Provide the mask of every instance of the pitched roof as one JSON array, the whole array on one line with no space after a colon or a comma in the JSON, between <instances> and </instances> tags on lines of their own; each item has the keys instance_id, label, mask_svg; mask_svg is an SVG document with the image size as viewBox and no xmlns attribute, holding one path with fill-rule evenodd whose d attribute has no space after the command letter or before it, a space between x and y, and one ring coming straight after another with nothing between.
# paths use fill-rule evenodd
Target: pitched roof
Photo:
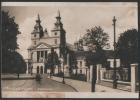
<instances>
[{"instance_id":1,"label":"pitched roof","mask_svg":"<svg viewBox=\"0 0 140 100\"><path fill-rule=\"evenodd\" d=\"M112 50L104 50L105 52L106 57L112 59L114 58L114 51Z\"/></svg>"},{"instance_id":2,"label":"pitched roof","mask_svg":"<svg viewBox=\"0 0 140 100\"><path fill-rule=\"evenodd\" d=\"M90 57L96 58L100 55L94 52L86 51L74 51L74 53L76 57L76 58L80 59L87 58L92 58ZM112 50L104 50L106 58L109 59L113 59L114 57L114 51Z\"/></svg>"},{"instance_id":3,"label":"pitched roof","mask_svg":"<svg viewBox=\"0 0 140 100\"><path fill-rule=\"evenodd\" d=\"M92 55L96 54L89 51L75 51L74 53L77 59L85 59L91 55Z\"/></svg>"},{"instance_id":4,"label":"pitched roof","mask_svg":"<svg viewBox=\"0 0 140 100\"><path fill-rule=\"evenodd\" d=\"M41 42L40 43L34 46L33 45L29 46L28 50L31 49L35 49L42 44L50 48L52 48L52 46L48 44Z\"/></svg>"}]
</instances>

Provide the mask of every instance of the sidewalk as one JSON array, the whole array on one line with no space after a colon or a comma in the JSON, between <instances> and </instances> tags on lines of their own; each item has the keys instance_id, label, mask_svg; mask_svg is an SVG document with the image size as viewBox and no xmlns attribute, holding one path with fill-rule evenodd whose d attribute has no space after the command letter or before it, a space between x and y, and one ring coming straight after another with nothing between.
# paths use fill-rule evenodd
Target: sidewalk
<instances>
[{"instance_id":1,"label":"sidewalk","mask_svg":"<svg viewBox=\"0 0 140 100\"><path fill-rule=\"evenodd\" d=\"M126 84L122 84L118 83L117 85L117 89L125 91L127 91L131 92L131 86L127 84L126 86ZM103 86L112 88L113 87L113 83L111 82L102 80L99 84L98 82L98 84Z\"/></svg>"},{"instance_id":2,"label":"sidewalk","mask_svg":"<svg viewBox=\"0 0 140 100\"><path fill-rule=\"evenodd\" d=\"M76 80L68 79L65 78L65 83L71 86L77 90L77 91L82 92L91 92L91 83L87 82L81 81ZM130 92L117 89L112 89L114 88L104 86L102 85L96 84L96 92L116 92L120 93L121 92L126 93L130 93ZM58 77L52 76L52 78L50 78L59 82L62 82L62 78Z\"/></svg>"},{"instance_id":3,"label":"sidewalk","mask_svg":"<svg viewBox=\"0 0 140 100\"><path fill-rule=\"evenodd\" d=\"M19 74L19 79L17 75L18 74L2 74L1 77L2 80L8 80L21 79L34 79L35 78L35 74L31 75L32 74Z\"/></svg>"}]
</instances>

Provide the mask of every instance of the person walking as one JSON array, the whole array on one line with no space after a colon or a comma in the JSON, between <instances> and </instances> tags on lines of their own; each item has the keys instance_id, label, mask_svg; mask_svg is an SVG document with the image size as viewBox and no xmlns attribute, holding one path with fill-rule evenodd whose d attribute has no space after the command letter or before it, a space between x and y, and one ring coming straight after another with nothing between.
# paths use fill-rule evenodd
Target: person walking
<instances>
[{"instance_id":1,"label":"person walking","mask_svg":"<svg viewBox=\"0 0 140 100\"><path fill-rule=\"evenodd\" d=\"M40 83L41 83L41 76L38 72L36 75L36 81Z\"/></svg>"}]
</instances>

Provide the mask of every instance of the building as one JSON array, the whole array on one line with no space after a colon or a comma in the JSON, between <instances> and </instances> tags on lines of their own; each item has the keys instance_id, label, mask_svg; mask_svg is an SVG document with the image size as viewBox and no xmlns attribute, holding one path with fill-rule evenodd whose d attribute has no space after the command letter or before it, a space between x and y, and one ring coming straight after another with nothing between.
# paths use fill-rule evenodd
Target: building
<instances>
[{"instance_id":1,"label":"building","mask_svg":"<svg viewBox=\"0 0 140 100\"><path fill-rule=\"evenodd\" d=\"M105 53L107 58L108 66L111 68L115 67L114 66L114 51L112 50L105 50ZM116 57L116 68L122 67L121 66L121 62L119 57Z\"/></svg>"},{"instance_id":2,"label":"building","mask_svg":"<svg viewBox=\"0 0 140 100\"><path fill-rule=\"evenodd\" d=\"M29 57L30 66L28 66L28 72L31 73L40 73L42 74L46 72L46 68L45 66L47 62L47 59L49 52L50 54L53 47L54 52L57 53L58 57L59 57L63 56L65 51L64 52L66 45L66 37L65 39L66 33L64 29L63 30L63 25L61 21L61 18L59 10L56 17L56 22L54 23L54 27L51 31L51 33L49 36L47 29L43 29L43 27L42 27L40 18L39 13L37 17L36 23L33 30L31 34L31 45L28 49L28 53Z\"/></svg>"},{"instance_id":3,"label":"building","mask_svg":"<svg viewBox=\"0 0 140 100\"><path fill-rule=\"evenodd\" d=\"M73 53L75 56L76 63L77 69L76 67L73 71L75 74L77 70L77 74L85 74L86 76L87 70L90 67L86 65L88 65L89 62L89 66L91 64L96 64L94 63L98 61L99 62L101 61L99 60L103 60L100 62L102 62L103 66L101 67L112 68L114 67L114 51L112 50L103 50L103 52L102 53L104 54L99 53L98 55L97 51L96 53L93 47L91 51L89 46L88 48L88 46L84 44L84 40L83 42L81 38L80 40L74 43L73 50L74 53ZM117 56L116 58L116 66L118 69L121 65L120 59ZM104 57L101 56L104 55ZM100 64L102 64L100 63L98 63Z\"/></svg>"}]
</instances>

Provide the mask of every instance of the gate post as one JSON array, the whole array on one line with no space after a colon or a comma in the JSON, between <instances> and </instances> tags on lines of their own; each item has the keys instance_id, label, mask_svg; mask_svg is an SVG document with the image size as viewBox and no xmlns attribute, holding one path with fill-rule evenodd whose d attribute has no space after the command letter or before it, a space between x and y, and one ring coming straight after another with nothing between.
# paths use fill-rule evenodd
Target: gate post
<instances>
[{"instance_id":1,"label":"gate post","mask_svg":"<svg viewBox=\"0 0 140 100\"><path fill-rule=\"evenodd\" d=\"M93 65L90 65L90 82L92 82L92 78L93 76L92 75Z\"/></svg>"},{"instance_id":2,"label":"gate post","mask_svg":"<svg viewBox=\"0 0 140 100\"><path fill-rule=\"evenodd\" d=\"M101 79L101 73L100 75L101 71L100 72L102 65L101 64L97 64L97 81L95 82L100 83Z\"/></svg>"},{"instance_id":3,"label":"gate post","mask_svg":"<svg viewBox=\"0 0 140 100\"><path fill-rule=\"evenodd\" d=\"M131 92L136 92L136 85L138 77L138 72L137 74L138 68L138 64L131 64Z\"/></svg>"},{"instance_id":4,"label":"gate post","mask_svg":"<svg viewBox=\"0 0 140 100\"><path fill-rule=\"evenodd\" d=\"M87 82L91 81L90 80L90 72L88 67L87 69Z\"/></svg>"}]
</instances>

